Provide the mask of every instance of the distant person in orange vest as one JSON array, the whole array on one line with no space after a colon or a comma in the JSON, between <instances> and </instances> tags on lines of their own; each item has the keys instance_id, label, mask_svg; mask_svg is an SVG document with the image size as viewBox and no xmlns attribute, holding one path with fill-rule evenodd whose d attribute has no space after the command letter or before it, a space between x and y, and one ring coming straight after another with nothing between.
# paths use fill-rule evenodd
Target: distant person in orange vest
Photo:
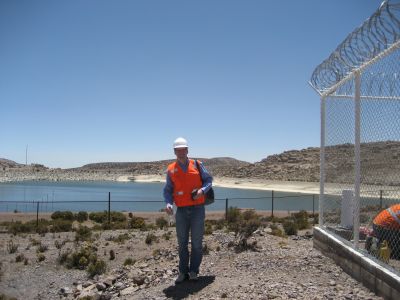
<instances>
[{"instance_id":1,"label":"distant person in orange vest","mask_svg":"<svg viewBox=\"0 0 400 300\"><path fill-rule=\"evenodd\" d=\"M205 212L204 202L205 200L204 196L212 185L212 178L201 162L198 162L199 170L197 167L196 161L188 158L188 144L186 139L180 137L175 140L173 146L176 157L176 161L170 164L167 169L166 183L163 193L166 204L166 212L171 215L173 212L173 202L177 206L176 217L176 230L178 242L179 254L179 274L175 282L177 285L187 279L194 280L198 280L199 269L202 259L202 244L204 232ZM189 240L189 232L191 239L191 252L189 256L188 246Z\"/></svg>"},{"instance_id":2,"label":"distant person in orange vest","mask_svg":"<svg viewBox=\"0 0 400 300\"><path fill-rule=\"evenodd\" d=\"M381 246L386 239L387 243L391 250L391 257L393 258L400 259L400 204L396 204L382 211L374 218L373 223L373 230L378 241Z\"/></svg>"}]
</instances>

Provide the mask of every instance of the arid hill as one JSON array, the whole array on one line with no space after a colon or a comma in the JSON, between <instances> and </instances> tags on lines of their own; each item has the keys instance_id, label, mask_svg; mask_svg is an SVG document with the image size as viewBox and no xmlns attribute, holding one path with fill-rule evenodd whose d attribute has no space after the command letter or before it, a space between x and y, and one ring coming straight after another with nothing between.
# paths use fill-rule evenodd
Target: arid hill
<instances>
[{"instance_id":1,"label":"arid hill","mask_svg":"<svg viewBox=\"0 0 400 300\"><path fill-rule=\"evenodd\" d=\"M320 170L320 150L316 147L306 149L286 151L280 154L271 155L259 162L253 163L246 162L227 157L211 158L199 158L205 165L214 177L245 178L286 181L318 182ZM40 179L65 180L67 175L67 180L114 180L120 175L125 175L133 177L137 175L164 175L167 165L174 160L167 160L148 162L107 162L88 164L78 168L68 169L50 169L42 165L34 164L27 166L5 159L0 159L0 180L6 176L8 181L15 175L34 174ZM400 185L400 142L394 141L386 141L384 142L365 143L361 144L361 165L362 183L366 184L387 185ZM327 181L339 183L349 183L354 181L354 144L343 144L326 147L326 163L325 168Z\"/></svg>"}]
</instances>

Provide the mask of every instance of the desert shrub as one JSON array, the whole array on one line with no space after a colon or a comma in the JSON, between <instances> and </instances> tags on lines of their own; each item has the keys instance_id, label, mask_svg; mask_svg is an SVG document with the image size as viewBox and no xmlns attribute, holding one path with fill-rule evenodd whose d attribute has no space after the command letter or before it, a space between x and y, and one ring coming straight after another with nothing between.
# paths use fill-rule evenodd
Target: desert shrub
<instances>
[{"instance_id":1,"label":"desert shrub","mask_svg":"<svg viewBox=\"0 0 400 300\"><path fill-rule=\"evenodd\" d=\"M91 229L86 226L79 226L79 227L76 231L75 236L75 240L76 242L83 241L88 241L91 239L92 233Z\"/></svg>"},{"instance_id":2,"label":"desert shrub","mask_svg":"<svg viewBox=\"0 0 400 300\"><path fill-rule=\"evenodd\" d=\"M100 259L93 263L89 264L88 268L87 270L90 277L92 278L96 275L100 275L106 272L106 262Z\"/></svg>"},{"instance_id":3,"label":"desert shrub","mask_svg":"<svg viewBox=\"0 0 400 300\"><path fill-rule=\"evenodd\" d=\"M235 223L239 221L241 215L240 210L236 207L229 207L226 218L228 223Z\"/></svg>"},{"instance_id":4,"label":"desert shrub","mask_svg":"<svg viewBox=\"0 0 400 300\"><path fill-rule=\"evenodd\" d=\"M25 260L25 258L24 254L20 253L22 254L17 255L15 261L18 262L16 263L21 262Z\"/></svg>"},{"instance_id":5,"label":"desert shrub","mask_svg":"<svg viewBox=\"0 0 400 300\"><path fill-rule=\"evenodd\" d=\"M65 240L61 242L59 240L55 240L54 243L54 244L57 249L60 249L66 244L67 240Z\"/></svg>"},{"instance_id":6,"label":"desert shrub","mask_svg":"<svg viewBox=\"0 0 400 300\"><path fill-rule=\"evenodd\" d=\"M145 243L149 245L156 241L157 241L157 237L152 233L148 233L145 240Z\"/></svg>"},{"instance_id":7,"label":"desert shrub","mask_svg":"<svg viewBox=\"0 0 400 300\"><path fill-rule=\"evenodd\" d=\"M152 252L153 257L156 257L161 255L161 250L160 249L157 249L153 250L153 254Z\"/></svg>"},{"instance_id":8,"label":"desert shrub","mask_svg":"<svg viewBox=\"0 0 400 300\"><path fill-rule=\"evenodd\" d=\"M93 221L101 224L109 222L108 221L108 212L106 211L102 211L104 212L91 212L89 215L89 219ZM111 222L122 223L126 222L127 219L125 215L121 212L111 211L110 214L110 220Z\"/></svg>"},{"instance_id":9,"label":"desert shrub","mask_svg":"<svg viewBox=\"0 0 400 300\"><path fill-rule=\"evenodd\" d=\"M110 212L111 218L111 222L121 223L125 223L127 220L127 219L126 215L121 212L113 211Z\"/></svg>"},{"instance_id":10,"label":"desert shrub","mask_svg":"<svg viewBox=\"0 0 400 300\"><path fill-rule=\"evenodd\" d=\"M223 219L219 219L221 220L217 220L215 224L215 230L221 230L223 229L225 225L225 220Z\"/></svg>"},{"instance_id":11,"label":"desert shrub","mask_svg":"<svg viewBox=\"0 0 400 300\"><path fill-rule=\"evenodd\" d=\"M259 216L252 210L245 211L243 214L235 207L231 207L228 211L228 229L235 232L235 237L236 235L237 241L235 248L236 252L239 252L247 250L256 250L256 245L254 244L248 245L247 240L252 234L256 230L260 227L261 223Z\"/></svg>"},{"instance_id":12,"label":"desert shrub","mask_svg":"<svg viewBox=\"0 0 400 300\"><path fill-rule=\"evenodd\" d=\"M42 253L38 253L37 256L37 261L40 262L44 261L46 258L44 254Z\"/></svg>"},{"instance_id":13,"label":"desert shrub","mask_svg":"<svg viewBox=\"0 0 400 300\"><path fill-rule=\"evenodd\" d=\"M285 235L281 228L280 228L274 223L273 222L270 226L271 230L272 230L270 234L275 236L284 237Z\"/></svg>"},{"instance_id":14,"label":"desert shrub","mask_svg":"<svg viewBox=\"0 0 400 300\"><path fill-rule=\"evenodd\" d=\"M96 263L97 259L96 248L92 246L84 246L86 247L81 247L79 250L72 253L67 252L66 257L64 261L67 268L84 269L90 264L92 264Z\"/></svg>"},{"instance_id":15,"label":"desert shrub","mask_svg":"<svg viewBox=\"0 0 400 300\"><path fill-rule=\"evenodd\" d=\"M82 222L87 221L88 219L88 213L85 211L80 211L74 216L75 220L76 220L81 223Z\"/></svg>"},{"instance_id":16,"label":"desert shrub","mask_svg":"<svg viewBox=\"0 0 400 300\"><path fill-rule=\"evenodd\" d=\"M168 222L164 217L160 217L156 219L156 226L161 229L168 227Z\"/></svg>"},{"instance_id":17,"label":"desert shrub","mask_svg":"<svg viewBox=\"0 0 400 300\"><path fill-rule=\"evenodd\" d=\"M61 265L62 265L66 263L69 256L71 252L69 250L65 252L59 252L59 257L58 255L57 262Z\"/></svg>"},{"instance_id":18,"label":"desert shrub","mask_svg":"<svg viewBox=\"0 0 400 300\"><path fill-rule=\"evenodd\" d=\"M74 219L74 214L70 211L54 211L56 212L52 213L51 217L53 220L57 220L57 219L73 221Z\"/></svg>"},{"instance_id":19,"label":"desert shrub","mask_svg":"<svg viewBox=\"0 0 400 300\"><path fill-rule=\"evenodd\" d=\"M133 216L129 221L129 228L135 229L139 229L144 230L146 228L146 224L144 218L140 217Z\"/></svg>"},{"instance_id":20,"label":"desert shrub","mask_svg":"<svg viewBox=\"0 0 400 300\"><path fill-rule=\"evenodd\" d=\"M31 237L30 238L29 240L32 246L37 246L41 245L41 241Z\"/></svg>"},{"instance_id":21,"label":"desert shrub","mask_svg":"<svg viewBox=\"0 0 400 300\"><path fill-rule=\"evenodd\" d=\"M213 229L212 225L206 222L204 232L205 235L209 235L213 233Z\"/></svg>"},{"instance_id":22,"label":"desert shrub","mask_svg":"<svg viewBox=\"0 0 400 300\"><path fill-rule=\"evenodd\" d=\"M40 246L39 244L36 250L37 253L43 253L47 251L48 250L48 246L40 243Z\"/></svg>"},{"instance_id":23,"label":"desert shrub","mask_svg":"<svg viewBox=\"0 0 400 300\"><path fill-rule=\"evenodd\" d=\"M115 258L115 254L114 250L111 249L109 252L110 258L110 260L114 260Z\"/></svg>"},{"instance_id":24,"label":"desert shrub","mask_svg":"<svg viewBox=\"0 0 400 300\"><path fill-rule=\"evenodd\" d=\"M15 235L21 233L32 233L36 232L36 221L31 221L23 223L19 221L15 222L9 222L7 226L9 232Z\"/></svg>"},{"instance_id":25,"label":"desert shrub","mask_svg":"<svg viewBox=\"0 0 400 300\"><path fill-rule=\"evenodd\" d=\"M166 232L161 236L166 240L170 240L171 236L171 232L170 231L168 231Z\"/></svg>"},{"instance_id":26,"label":"desert shrub","mask_svg":"<svg viewBox=\"0 0 400 300\"><path fill-rule=\"evenodd\" d=\"M135 260L131 258L127 258L126 260L125 258L124 265L124 266L131 265L133 265L136 261Z\"/></svg>"},{"instance_id":27,"label":"desert shrub","mask_svg":"<svg viewBox=\"0 0 400 300\"><path fill-rule=\"evenodd\" d=\"M202 250L203 254L205 255L209 255L210 249L206 243L204 243Z\"/></svg>"},{"instance_id":28,"label":"desert shrub","mask_svg":"<svg viewBox=\"0 0 400 300\"><path fill-rule=\"evenodd\" d=\"M101 227L104 230L113 230L124 229L128 228L128 223L126 222L113 222L109 224L110 223L106 222L102 224Z\"/></svg>"},{"instance_id":29,"label":"desert shrub","mask_svg":"<svg viewBox=\"0 0 400 300\"><path fill-rule=\"evenodd\" d=\"M308 213L305 211L303 210L297 213L294 213L293 216L294 218L298 229L300 230L309 228L310 226L308 219Z\"/></svg>"},{"instance_id":30,"label":"desert shrub","mask_svg":"<svg viewBox=\"0 0 400 300\"><path fill-rule=\"evenodd\" d=\"M63 219L59 218L54 220L51 227L51 232L55 233L56 232L68 232L72 231L72 223L73 221L67 219Z\"/></svg>"},{"instance_id":31,"label":"desert shrub","mask_svg":"<svg viewBox=\"0 0 400 300\"><path fill-rule=\"evenodd\" d=\"M100 224L108 221L108 212L106 211L102 211L104 212L93 212L89 213L89 219L95 222L100 223Z\"/></svg>"},{"instance_id":32,"label":"desert shrub","mask_svg":"<svg viewBox=\"0 0 400 300\"><path fill-rule=\"evenodd\" d=\"M110 240L119 244L121 244L125 243L125 241L130 239L130 237L128 233L123 233L125 234L121 234L116 237L111 238Z\"/></svg>"},{"instance_id":33,"label":"desert shrub","mask_svg":"<svg viewBox=\"0 0 400 300\"><path fill-rule=\"evenodd\" d=\"M286 235L297 235L298 230L297 223L296 223L293 221L286 221L283 223L283 227Z\"/></svg>"},{"instance_id":34,"label":"desert shrub","mask_svg":"<svg viewBox=\"0 0 400 300\"><path fill-rule=\"evenodd\" d=\"M14 243L14 241L13 240L9 240L7 243L7 250L9 254L12 254L17 252L19 245Z\"/></svg>"},{"instance_id":35,"label":"desert shrub","mask_svg":"<svg viewBox=\"0 0 400 300\"><path fill-rule=\"evenodd\" d=\"M14 297L10 297L4 294L0 294L0 300L16 300L18 299Z\"/></svg>"}]
</instances>

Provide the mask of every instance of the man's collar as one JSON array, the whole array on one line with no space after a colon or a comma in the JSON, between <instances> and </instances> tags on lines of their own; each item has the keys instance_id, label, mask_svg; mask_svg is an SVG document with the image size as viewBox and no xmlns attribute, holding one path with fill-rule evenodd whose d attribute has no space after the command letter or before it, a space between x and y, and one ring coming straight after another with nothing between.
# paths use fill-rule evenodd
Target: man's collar
<instances>
[{"instance_id":1,"label":"man's collar","mask_svg":"<svg viewBox=\"0 0 400 300\"><path fill-rule=\"evenodd\" d=\"M181 167L187 167L189 163L189 158L187 158L185 162L182 164L178 159L177 162Z\"/></svg>"}]
</instances>

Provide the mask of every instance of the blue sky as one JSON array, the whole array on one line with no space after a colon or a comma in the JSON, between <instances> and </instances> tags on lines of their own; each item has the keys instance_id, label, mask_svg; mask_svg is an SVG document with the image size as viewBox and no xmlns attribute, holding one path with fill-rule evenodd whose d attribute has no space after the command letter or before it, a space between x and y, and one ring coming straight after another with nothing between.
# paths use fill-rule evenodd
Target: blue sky
<instances>
[{"instance_id":1,"label":"blue sky","mask_svg":"<svg viewBox=\"0 0 400 300\"><path fill-rule=\"evenodd\" d=\"M177 136L185 136L189 142L189 155L197 157L230 157L251 162L259 161L269 155L289 150L319 146L320 125L319 116L319 98L308 84L313 69L324 60L350 32L363 23L379 6L381 1L363 0L213 1L105 1L101 0L43 1L0 0L0 156L25 164L25 149L28 144L28 163L39 163L51 167L75 167L94 162L117 161L149 161L173 158L172 143Z\"/></svg>"}]
</instances>

